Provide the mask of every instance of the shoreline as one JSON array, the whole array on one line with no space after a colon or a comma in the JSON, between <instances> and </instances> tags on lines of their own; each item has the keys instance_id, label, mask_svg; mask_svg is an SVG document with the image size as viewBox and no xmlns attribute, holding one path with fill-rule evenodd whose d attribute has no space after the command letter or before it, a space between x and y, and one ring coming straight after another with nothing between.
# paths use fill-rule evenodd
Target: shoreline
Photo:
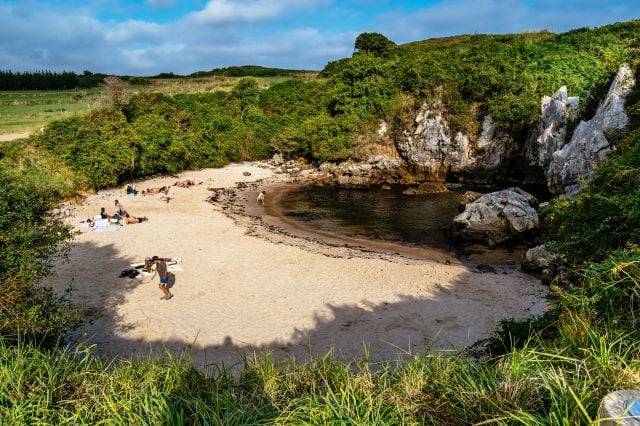
<instances>
[{"instance_id":1,"label":"shoreline","mask_svg":"<svg viewBox=\"0 0 640 426\"><path fill-rule=\"evenodd\" d=\"M300 361L332 351L335 358L355 359L368 353L370 361L391 360L426 351L459 350L489 336L501 319L531 317L545 312L547 288L536 279L516 270L505 273L481 273L454 258L440 260L409 253L396 254L397 247L383 247L378 251L354 241L326 241L313 234L297 236L273 219L278 213L268 197L268 214L251 215L257 193L264 187L289 185L264 164L248 163L182 173L178 177L160 176L138 183L138 189L169 184L187 178L202 183L189 189L171 188L168 203L157 196L126 196L121 189L106 190L90 196L72 210L68 222L80 230L80 222L105 207L110 211L116 198L134 215L150 217L148 222L125 226L118 232L80 232L72 244L68 260L57 262L55 275L44 282L61 293L71 285L73 301L82 304L93 319L72 335L72 343L98 344L98 355L131 358L161 354L167 350L174 354L188 354L201 369L213 362L236 366L248 352L270 352L277 360L294 357ZM122 270L150 255L181 257L180 270L172 274L171 290L175 297L169 301L161 301L156 278L127 279L117 277Z\"/></svg>"},{"instance_id":2,"label":"shoreline","mask_svg":"<svg viewBox=\"0 0 640 426\"><path fill-rule=\"evenodd\" d=\"M435 248L415 246L398 242L377 240L360 237L349 236L319 229L287 217L280 206L280 200L288 191L313 184L313 180L301 182L259 182L258 185L243 186L235 188L233 196L229 198L229 189L223 189L219 192L214 191L212 204L217 205L223 213L237 222L239 226L251 226L251 234L267 240L283 242L315 252L326 253L330 256L342 255L346 258L358 257L369 258L378 258L398 262L420 261L442 263L462 263L456 252ZM255 202L256 195L264 188L268 195L264 207Z\"/></svg>"}]
</instances>

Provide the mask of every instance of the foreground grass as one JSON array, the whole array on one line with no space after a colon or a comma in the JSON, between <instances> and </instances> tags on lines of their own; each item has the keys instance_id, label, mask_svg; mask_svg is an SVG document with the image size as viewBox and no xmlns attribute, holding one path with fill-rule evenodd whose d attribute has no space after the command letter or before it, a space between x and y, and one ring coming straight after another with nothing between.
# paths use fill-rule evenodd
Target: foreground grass
<instances>
[{"instance_id":1,"label":"foreground grass","mask_svg":"<svg viewBox=\"0 0 640 426\"><path fill-rule=\"evenodd\" d=\"M600 399L611 390L640 387L640 330L637 326L640 295L640 250L630 248L585 271L582 285L567 291L557 290L552 316L530 323L529 336L522 344L514 345L515 337L504 339L494 354L475 358L463 353L448 355L416 355L410 360L374 364L363 360L348 363L333 361L329 355L306 364L297 364L293 361L276 362L267 354L248 357L238 376L216 364L204 372L197 370L189 360L173 357L135 361L104 362L93 356L94 348L56 349L48 352L24 345L12 346L0 343L0 419L6 424L67 424L104 422L110 424L434 424L442 425L479 424L573 425L595 423ZM613 307L604 302L618 299Z\"/></svg>"}]
</instances>

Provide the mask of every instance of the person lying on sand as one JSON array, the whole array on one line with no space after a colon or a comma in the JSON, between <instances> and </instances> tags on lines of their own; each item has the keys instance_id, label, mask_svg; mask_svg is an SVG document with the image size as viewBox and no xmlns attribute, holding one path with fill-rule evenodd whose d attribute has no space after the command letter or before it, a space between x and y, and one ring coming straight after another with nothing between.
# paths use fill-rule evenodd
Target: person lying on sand
<instances>
[{"instance_id":1,"label":"person lying on sand","mask_svg":"<svg viewBox=\"0 0 640 426\"><path fill-rule=\"evenodd\" d=\"M168 194L170 187L168 186L161 186L163 187L149 188L148 188L142 191L142 195L147 195L154 194L163 193L166 195Z\"/></svg>"},{"instance_id":2,"label":"person lying on sand","mask_svg":"<svg viewBox=\"0 0 640 426\"><path fill-rule=\"evenodd\" d=\"M172 185L175 186L183 188L191 188L189 187L194 186L197 184L192 180L187 180L183 181L177 181Z\"/></svg>"},{"instance_id":3,"label":"person lying on sand","mask_svg":"<svg viewBox=\"0 0 640 426\"><path fill-rule=\"evenodd\" d=\"M144 221L146 221L149 219L146 217L136 217L127 213L125 215L125 223L128 224L133 224L140 223Z\"/></svg>"}]
</instances>

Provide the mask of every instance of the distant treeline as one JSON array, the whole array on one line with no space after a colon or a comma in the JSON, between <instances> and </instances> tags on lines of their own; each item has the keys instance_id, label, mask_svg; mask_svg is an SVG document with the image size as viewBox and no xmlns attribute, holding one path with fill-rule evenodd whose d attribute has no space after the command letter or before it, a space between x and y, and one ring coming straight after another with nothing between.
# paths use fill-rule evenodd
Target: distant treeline
<instances>
[{"instance_id":1,"label":"distant treeline","mask_svg":"<svg viewBox=\"0 0 640 426\"><path fill-rule=\"evenodd\" d=\"M210 71L200 71L190 74L189 77L225 76L228 77L267 77L290 76L294 76L309 72L304 70L293 70L287 69L271 68L253 65L245 65L243 66L234 66L222 68L217 68Z\"/></svg>"},{"instance_id":2,"label":"distant treeline","mask_svg":"<svg viewBox=\"0 0 640 426\"><path fill-rule=\"evenodd\" d=\"M274 68L265 67L254 65L244 65L242 66L233 66L221 68L216 68L209 71L199 71L186 75L174 74L173 72L163 73L148 77L152 79L194 78L218 76L231 77L260 77L299 76L311 71Z\"/></svg>"},{"instance_id":3,"label":"distant treeline","mask_svg":"<svg viewBox=\"0 0 640 426\"><path fill-rule=\"evenodd\" d=\"M60 90L78 88L86 88L95 87L99 85L107 75L103 74L96 74L85 70L83 74L79 75L72 71L55 72L47 70L36 71L14 72L10 70L0 70L0 90Z\"/></svg>"}]
</instances>

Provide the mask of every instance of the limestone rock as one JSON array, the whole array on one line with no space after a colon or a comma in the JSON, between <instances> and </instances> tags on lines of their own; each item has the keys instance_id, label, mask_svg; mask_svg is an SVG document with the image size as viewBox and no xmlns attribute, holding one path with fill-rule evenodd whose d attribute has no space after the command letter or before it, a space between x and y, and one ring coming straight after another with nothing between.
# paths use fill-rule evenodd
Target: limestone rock
<instances>
[{"instance_id":1,"label":"limestone rock","mask_svg":"<svg viewBox=\"0 0 640 426\"><path fill-rule=\"evenodd\" d=\"M462 198L459 203L458 206L459 211L464 211L466 205L478 199L482 194L478 192L472 191L466 191L462 196Z\"/></svg>"},{"instance_id":2,"label":"limestone rock","mask_svg":"<svg viewBox=\"0 0 640 426\"><path fill-rule=\"evenodd\" d=\"M578 183L581 178L589 181L595 169L604 163L615 148L615 144L624 133L628 123L628 118L624 110L625 99L635 84L632 72L627 65L622 65L609 90L607 95L591 120L580 122L576 129L570 142L557 151L553 152L551 161L546 172L549 189L555 193L565 192L565 188L569 187L569 193L574 194L579 191Z\"/></svg>"},{"instance_id":3,"label":"limestone rock","mask_svg":"<svg viewBox=\"0 0 640 426\"><path fill-rule=\"evenodd\" d=\"M541 103L541 116L539 127L540 136L536 139L537 157L534 164L541 166L546 170L551 162L553 153L559 150L565 145L566 125L575 118L579 102L579 97L569 97L566 86L562 86L552 97L544 96Z\"/></svg>"},{"instance_id":4,"label":"limestone rock","mask_svg":"<svg viewBox=\"0 0 640 426\"><path fill-rule=\"evenodd\" d=\"M277 166L284 164L284 159L282 155L283 154L277 153L272 157L271 163L272 165Z\"/></svg>"},{"instance_id":5,"label":"limestone rock","mask_svg":"<svg viewBox=\"0 0 640 426\"><path fill-rule=\"evenodd\" d=\"M448 190L444 184L445 183L439 182L424 182L417 186L405 189L402 193L405 195L421 195L437 193L447 192Z\"/></svg>"},{"instance_id":6,"label":"limestone rock","mask_svg":"<svg viewBox=\"0 0 640 426\"><path fill-rule=\"evenodd\" d=\"M472 240L492 240L497 243L502 243L529 230L537 228L539 221L537 213L534 207L538 204L536 198L530 194L518 188L510 188L505 190L483 195L473 202L466 205L464 212L454 218L454 224L458 227L456 234L462 238Z\"/></svg>"},{"instance_id":7,"label":"limestone rock","mask_svg":"<svg viewBox=\"0 0 640 426\"><path fill-rule=\"evenodd\" d=\"M627 414L628 412L627 401L640 399L640 390L619 390L617 391L611 392L604 397L601 403L599 411L600 426L636 426L640 425L640 419L634 419ZM640 404L640 402L636 402L636 404Z\"/></svg>"},{"instance_id":8,"label":"limestone rock","mask_svg":"<svg viewBox=\"0 0 640 426\"><path fill-rule=\"evenodd\" d=\"M516 147L511 137L498 131L490 115L484 117L482 131L477 141L470 140L469 136L459 132L454 134L450 131L448 123L443 115L444 108L441 101L437 101L430 105L425 103L418 112L416 116L414 129L405 129L399 139L395 141L397 150L409 166L426 174L428 180L444 180L448 173L471 175L482 181L489 180L483 177L493 175L502 167L504 162Z\"/></svg>"},{"instance_id":9,"label":"limestone rock","mask_svg":"<svg viewBox=\"0 0 640 426\"><path fill-rule=\"evenodd\" d=\"M388 126L385 120L381 121L377 132L380 137L387 135L388 130Z\"/></svg>"},{"instance_id":10,"label":"limestone rock","mask_svg":"<svg viewBox=\"0 0 640 426\"><path fill-rule=\"evenodd\" d=\"M552 275L552 272L558 259L557 255L548 251L544 244L532 248L527 251L524 259L522 265L523 270L530 272L535 272L537 273L542 272L548 269Z\"/></svg>"}]
</instances>

